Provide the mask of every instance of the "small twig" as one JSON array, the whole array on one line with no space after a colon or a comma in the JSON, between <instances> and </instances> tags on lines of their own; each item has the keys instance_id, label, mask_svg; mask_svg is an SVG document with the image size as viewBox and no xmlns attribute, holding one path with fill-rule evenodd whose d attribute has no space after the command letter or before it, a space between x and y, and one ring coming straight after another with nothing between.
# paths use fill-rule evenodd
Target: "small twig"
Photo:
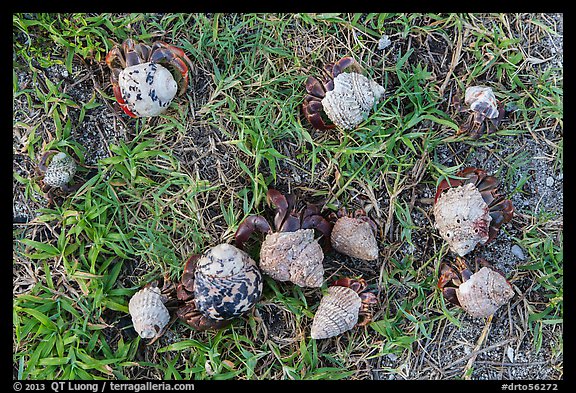
<instances>
[{"instance_id":1,"label":"small twig","mask_svg":"<svg viewBox=\"0 0 576 393\"><path fill-rule=\"evenodd\" d=\"M450 67L446 75L444 81L439 90L439 96L443 96L443 94L456 67L459 62L461 54L462 46L463 34L461 30L458 35L458 39L457 39L455 51L452 53L452 57Z\"/></svg>"},{"instance_id":2,"label":"small twig","mask_svg":"<svg viewBox=\"0 0 576 393\"><path fill-rule=\"evenodd\" d=\"M491 323L494 315L490 315L487 319L486 323L473 351L473 355L468 361L464 370L463 379L467 380L471 380L471 375L472 373L468 371L472 368L481 347L490 329Z\"/></svg>"}]
</instances>

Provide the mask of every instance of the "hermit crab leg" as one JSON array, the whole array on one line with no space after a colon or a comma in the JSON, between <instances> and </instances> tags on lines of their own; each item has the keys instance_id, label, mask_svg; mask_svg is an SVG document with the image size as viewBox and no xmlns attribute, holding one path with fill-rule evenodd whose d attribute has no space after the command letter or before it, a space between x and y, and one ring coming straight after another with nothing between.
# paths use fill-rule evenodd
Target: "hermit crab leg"
<instances>
[{"instance_id":1,"label":"hermit crab leg","mask_svg":"<svg viewBox=\"0 0 576 393\"><path fill-rule=\"evenodd\" d=\"M329 238L331 234L333 225L327 220L319 214L310 215L303 218L301 225L301 229L317 229L327 238Z\"/></svg>"},{"instance_id":2,"label":"hermit crab leg","mask_svg":"<svg viewBox=\"0 0 576 393\"><path fill-rule=\"evenodd\" d=\"M236 244L239 249L243 249L244 242L248 240L248 239L255 231L259 231L263 233L270 233L272 230L269 224L265 218L261 216L257 215L253 215L247 217L239 226L234 236Z\"/></svg>"},{"instance_id":3,"label":"hermit crab leg","mask_svg":"<svg viewBox=\"0 0 576 393\"><path fill-rule=\"evenodd\" d=\"M309 94L313 96L321 99L325 97L326 90L321 82L316 78L312 76L309 76L306 82L305 87L306 85L306 90Z\"/></svg>"},{"instance_id":4,"label":"hermit crab leg","mask_svg":"<svg viewBox=\"0 0 576 393\"><path fill-rule=\"evenodd\" d=\"M46 163L47 161L50 157L59 152L56 150L49 150L47 151L42 154L38 167L42 172L45 172L47 169Z\"/></svg>"},{"instance_id":5,"label":"hermit crab leg","mask_svg":"<svg viewBox=\"0 0 576 393\"><path fill-rule=\"evenodd\" d=\"M188 75L189 71L193 66L191 61L182 49L168 44L161 41L153 43L152 52L149 61L159 63L163 61L167 61L179 72L179 76L183 79L183 82L178 93L180 95L185 91L188 85L189 79Z\"/></svg>"},{"instance_id":6,"label":"hermit crab leg","mask_svg":"<svg viewBox=\"0 0 576 393\"><path fill-rule=\"evenodd\" d=\"M334 77L338 76L340 74L347 68L351 66L359 71L361 69L360 65L351 57L344 57L332 65L325 66L327 72Z\"/></svg>"},{"instance_id":7,"label":"hermit crab leg","mask_svg":"<svg viewBox=\"0 0 576 393\"><path fill-rule=\"evenodd\" d=\"M290 212L292 211L295 204L295 198L291 193L285 196L275 189L270 188L267 193L266 199L268 204L273 205L276 209L276 213L274 219L274 223L276 230L280 231L284 224L284 222L287 218Z\"/></svg>"},{"instance_id":8,"label":"hermit crab leg","mask_svg":"<svg viewBox=\"0 0 576 393\"><path fill-rule=\"evenodd\" d=\"M186 300L190 299L193 295L192 295L194 279L194 272L196 268L196 264L201 255L193 254L187 261L185 265L181 281L178 285L176 289L177 298L180 300Z\"/></svg>"}]
</instances>

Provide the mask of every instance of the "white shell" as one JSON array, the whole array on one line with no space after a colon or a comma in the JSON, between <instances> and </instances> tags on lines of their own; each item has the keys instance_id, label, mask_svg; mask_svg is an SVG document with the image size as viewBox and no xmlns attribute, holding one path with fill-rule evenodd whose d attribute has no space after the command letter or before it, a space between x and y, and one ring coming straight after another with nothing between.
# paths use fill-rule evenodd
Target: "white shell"
<instances>
[{"instance_id":1,"label":"white shell","mask_svg":"<svg viewBox=\"0 0 576 393\"><path fill-rule=\"evenodd\" d=\"M159 288L148 286L135 293L129 302L129 312L132 318L134 328L141 338L148 339L157 336L164 328L170 320L169 312L165 306Z\"/></svg>"},{"instance_id":2,"label":"white shell","mask_svg":"<svg viewBox=\"0 0 576 393\"><path fill-rule=\"evenodd\" d=\"M349 256L365 260L374 260L378 258L378 247L374 231L369 223L360 219L351 217L343 216L338 219L334 225L330 237L332 246L336 251Z\"/></svg>"},{"instance_id":3,"label":"white shell","mask_svg":"<svg viewBox=\"0 0 576 393\"><path fill-rule=\"evenodd\" d=\"M48 185L54 187L62 187L72 181L77 169L76 163L72 157L63 152L59 152L53 156L47 167L46 172L44 175L44 182Z\"/></svg>"},{"instance_id":4,"label":"white shell","mask_svg":"<svg viewBox=\"0 0 576 393\"><path fill-rule=\"evenodd\" d=\"M514 296L514 292L511 286L501 274L487 267L484 267L475 273L466 281L459 286L456 290L456 294L462 308L469 313L472 317L481 318L494 314L500 306L504 305Z\"/></svg>"},{"instance_id":5,"label":"white shell","mask_svg":"<svg viewBox=\"0 0 576 393\"><path fill-rule=\"evenodd\" d=\"M170 104L177 92L177 84L169 70L159 64L148 62L127 67L120 73L118 82L120 87L122 96L128 107L136 116L143 117L155 116L164 112Z\"/></svg>"},{"instance_id":6,"label":"white shell","mask_svg":"<svg viewBox=\"0 0 576 393\"><path fill-rule=\"evenodd\" d=\"M491 87L473 86L467 88L465 94L465 103L470 106L470 109L474 111L482 114L486 117L492 119L498 117L499 112L497 100Z\"/></svg>"},{"instance_id":7,"label":"white shell","mask_svg":"<svg viewBox=\"0 0 576 393\"><path fill-rule=\"evenodd\" d=\"M321 300L311 326L311 337L315 339L321 339L333 337L351 329L357 324L362 301L357 293L353 290L347 287L339 286L333 286L328 288L328 292Z\"/></svg>"},{"instance_id":8,"label":"white shell","mask_svg":"<svg viewBox=\"0 0 576 393\"><path fill-rule=\"evenodd\" d=\"M198 309L206 316L214 320L232 319L250 310L260 298L263 288L261 273L255 261L245 252L230 244L222 243L209 249L198 259L194 275L194 300Z\"/></svg>"},{"instance_id":9,"label":"white shell","mask_svg":"<svg viewBox=\"0 0 576 393\"><path fill-rule=\"evenodd\" d=\"M290 281L299 286L304 287L320 287L323 281L324 269L322 264L324 257L323 251L315 238L313 229L300 229L294 232L278 232L267 235L261 247L260 256L260 267L264 273L279 281Z\"/></svg>"},{"instance_id":10,"label":"white shell","mask_svg":"<svg viewBox=\"0 0 576 393\"><path fill-rule=\"evenodd\" d=\"M384 88L374 81L361 74L353 73L341 73L334 78L334 86L333 90L327 91L322 101L324 111L330 120L335 124L343 129L352 129L366 119L370 110L384 95Z\"/></svg>"},{"instance_id":11,"label":"white shell","mask_svg":"<svg viewBox=\"0 0 576 393\"><path fill-rule=\"evenodd\" d=\"M489 237L489 226L492 219L489 213L489 208L475 185L470 183L464 185L450 188L442 194L440 196L434 206L433 212L435 217L435 226L439 231L441 236L448 244L451 250L455 252L460 256L464 256L473 250L477 244L485 244Z\"/></svg>"}]
</instances>

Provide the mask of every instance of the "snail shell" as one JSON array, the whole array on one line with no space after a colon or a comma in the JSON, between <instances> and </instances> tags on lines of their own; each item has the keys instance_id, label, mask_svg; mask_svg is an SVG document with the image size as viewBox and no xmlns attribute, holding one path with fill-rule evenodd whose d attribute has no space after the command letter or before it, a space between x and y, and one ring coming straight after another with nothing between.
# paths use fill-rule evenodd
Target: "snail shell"
<instances>
[{"instance_id":1,"label":"snail shell","mask_svg":"<svg viewBox=\"0 0 576 393\"><path fill-rule=\"evenodd\" d=\"M367 260L374 260L378 258L378 247L374 231L369 223L361 219L344 216L338 219L334 225L331 234L331 243L333 248L340 253L356 258Z\"/></svg>"},{"instance_id":2,"label":"snail shell","mask_svg":"<svg viewBox=\"0 0 576 393\"><path fill-rule=\"evenodd\" d=\"M178 86L170 71L161 65L156 63L147 62L127 67L120 73L118 82L122 93L122 97L130 110L137 116L142 117L156 116L164 112L170 104L172 100L176 95Z\"/></svg>"},{"instance_id":3,"label":"snail shell","mask_svg":"<svg viewBox=\"0 0 576 393\"><path fill-rule=\"evenodd\" d=\"M514 292L511 286L502 275L488 267L483 267L457 288L456 294L462 308L469 313L472 317L479 318L486 317L495 313L499 307L505 304L514 296Z\"/></svg>"},{"instance_id":4,"label":"snail shell","mask_svg":"<svg viewBox=\"0 0 576 393\"><path fill-rule=\"evenodd\" d=\"M311 337L315 339L321 339L333 337L351 329L356 325L358 321L359 311L361 307L361 300L358 294L353 290L347 287L341 286L332 286L327 289L327 293L321 300L311 326Z\"/></svg>"},{"instance_id":5,"label":"snail shell","mask_svg":"<svg viewBox=\"0 0 576 393\"><path fill-rule=\"evenodd\" d=\"M262 294L263 284L260 271L255 261L245 252L232 245L224 243L208 249L198 260L194 273L194 300L198 309L205 316L214 320L225 320L235 318L250 310L257 302Z\"/></svg>"},{"instance_id":6,"label":"snail shell","mask_svg":"<svg viewBox=\"0 0 576 393\"><path fill-rule=\"evenodd\" d=\"M261 247L260 256L260 267L262 271L278 281L290 281L299 286L304 287L320 287L323 281L324 271L322 263L324 256L322 249L314 237L314 229L300 229L294 232L278 232L267 235Z\"/></svg>"},{"instance_id":7,"label":"snail shell","mask_svg":"<svg viewBox=\"0 0 576 393\"><path fill-rule=\"evenodd\" d=\"M155 337L161 332L168 323L170 319L169 313L164 304L164 300L158 287L147 286L134 294L129 302L129 312L132 318L134 328L141 338L147 339Z\"/></svg>"},{"instance_id":8,"label":"snail shell","mask_svg":"<svg viewBox=\"0 0 576 393\"><path fill-rule=\"evenodd\" d=\"M47 167L44 177L44 182L48 185L54 187L62 187L72 181L77 169L77 166L75 160L64 152L59 152L53 156Z\"/></svg>"},{"instance_id":9,"label":"snail shell","mask_svg":"<svg viewBox=\"0 0 576 393\"><path fill-rule=\"evenodd\" d=\"M498 117L499 114L497 101L492 89L489 87L473 86L467 88L465 94L465 103L470 106L470 109L483 115L488 118L492 119Z\"/></svg>"},{"instance_id":10,"label":"snail shell","mask_svg":"<svg viewBox=\"0 0 576 393\"><path fill-rule=\"evenodd\" d=\"M451 250L455 252L460 256L464 256L473 250L477 244L485 244L489 237L489 226L492 219L489 213L489 207L474 184L469 183L464 185L450 188L444 193L439 198L435 204L433 211L435 219L435 225L443 239L447 242Z\"/></svg>"},{"instance_id":11,"label":"snail shell","mask_svg":"<svg viewBox=\"0 0 576 393\"><path fill-rule=\"evenodd\" d=\"M334 78L334 88L326 93L322 101L324 111L330 120L335 124L343 129L352 129L366 119L370 110L384 95L384 88L374 81L361 74L353 73L341 73Z\"/></svg>"}]
</instances>

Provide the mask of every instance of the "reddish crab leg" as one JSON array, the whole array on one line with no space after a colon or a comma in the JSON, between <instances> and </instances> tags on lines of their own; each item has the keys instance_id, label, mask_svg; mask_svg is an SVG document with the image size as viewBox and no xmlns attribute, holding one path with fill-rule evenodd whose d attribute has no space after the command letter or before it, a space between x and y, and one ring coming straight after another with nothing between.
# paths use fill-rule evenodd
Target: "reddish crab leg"
<instances>
[{"instance_id":1,"label":"reddish crab leg","mask_svg":"<svg viewBox=\"0 0 576 393\"><path fill-rule=\"evenodd\" d=\"M328 73L334 77L335 77L342 73L345 69L351 66L356 69L360 68L359 64L352 58L350 57L344 57L338 61L332 66L330 72ZM328 71L328 67L326 70Z\"/></svg>"},{"instance_id":2,"label":"reddish crab leg","mask_svg":"<svg viewBox=\"0 0 576 393\"><path fill-rule=\"evenodd\" d=\"M239 249L243 249L244 243L257 230L263 233L270 233L272 230L269 224L265 218L261 216L257 215L253 215L247 217L239 226L234 236L236 244Z\"/></svg>"},{"instance_id":3,"label":"reddish crab leg","mask_svg":"<svg viewBox=\"0 0 576 393\"><path fill-rule=\"evenodd\" d=\"M309 76L307 80L305 85L306 87L306 91L313 96L317 97L318 98L324 98L325 96L326 91L323 85L317 78L310 76Z\"/></svg>"}]
</instances>

